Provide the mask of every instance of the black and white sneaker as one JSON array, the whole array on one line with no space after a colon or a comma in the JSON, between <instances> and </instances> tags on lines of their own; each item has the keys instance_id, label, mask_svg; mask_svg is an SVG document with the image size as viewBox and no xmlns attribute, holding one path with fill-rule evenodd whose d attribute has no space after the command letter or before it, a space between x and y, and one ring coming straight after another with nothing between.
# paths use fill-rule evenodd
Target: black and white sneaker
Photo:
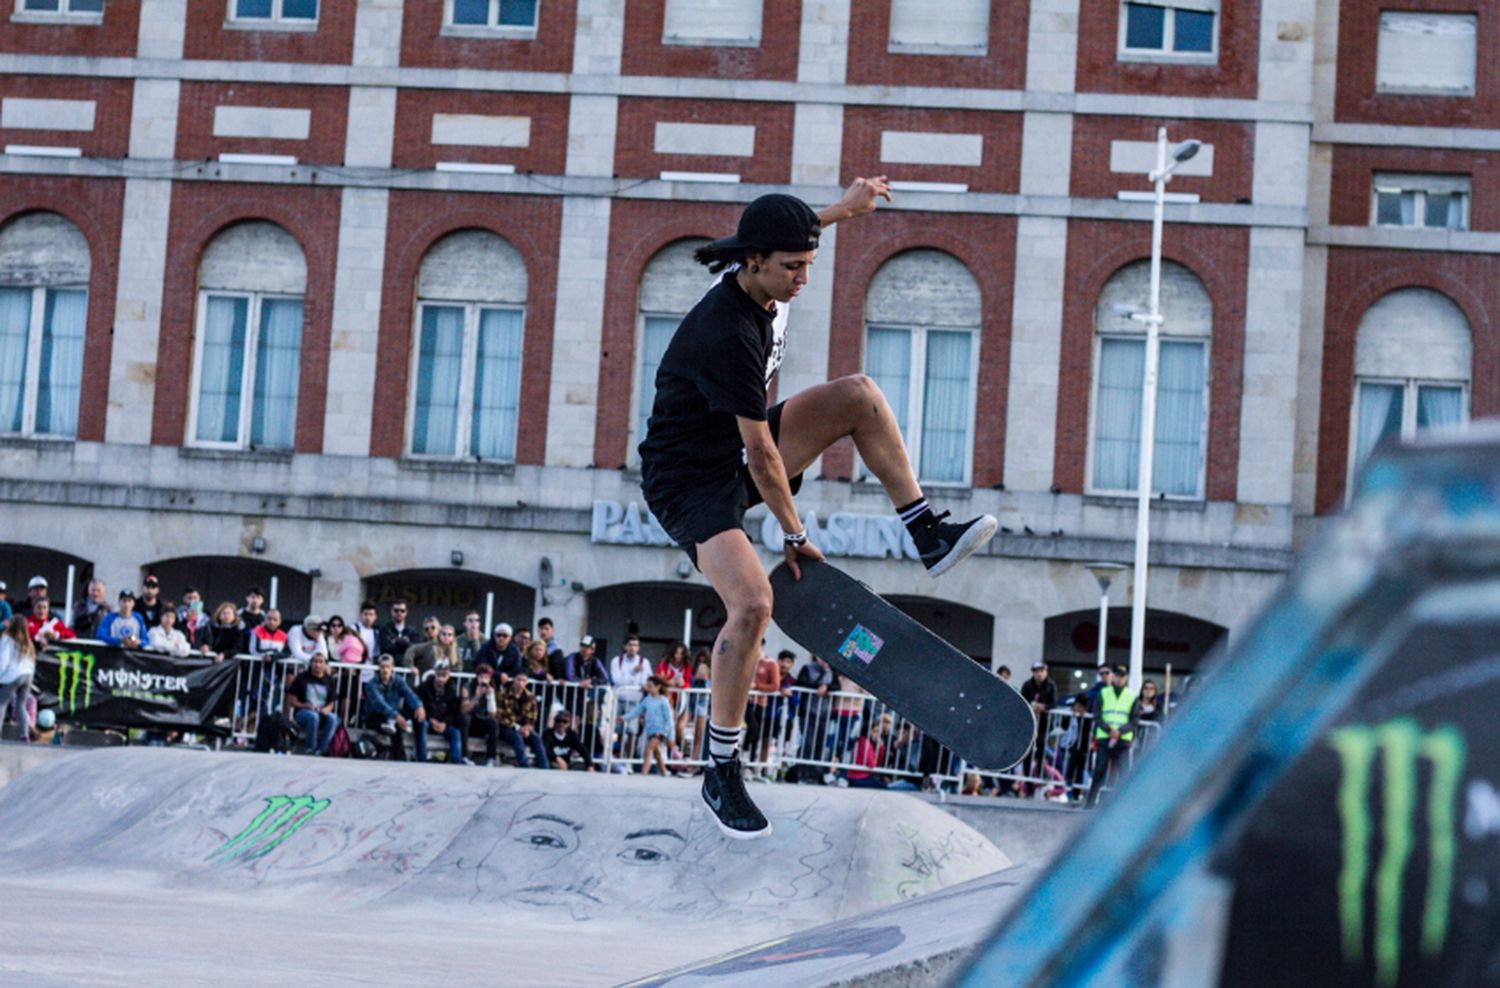
<instances>
[{"instance_id":1,"label":"black and white sneaker","mask_svg":"<svg viewBox=\"0 0 1500 988\"><path fill-rule=\"evenodd\" d=\"M744 783L741 763L738 755L723 763L712 763L705 768L703 776L702 799L715 818L721 830L731 838L746 840L768 836L772 831L771 824L750 799Z\"/></svg>"},{"instance_id":2,"label":"black and white sneaker","mask_svg":"<svg viewBox=\"0 0 1500 988\"><path fill-rule=\"evenodd\" d=\"M933 521L914 540L921 558L931 576L937 577L989 542L997 531L998 523L993 516L986 514L964 523L944 522L950 513L946 511L934 516Z\"/></svg>"}]
</instances>

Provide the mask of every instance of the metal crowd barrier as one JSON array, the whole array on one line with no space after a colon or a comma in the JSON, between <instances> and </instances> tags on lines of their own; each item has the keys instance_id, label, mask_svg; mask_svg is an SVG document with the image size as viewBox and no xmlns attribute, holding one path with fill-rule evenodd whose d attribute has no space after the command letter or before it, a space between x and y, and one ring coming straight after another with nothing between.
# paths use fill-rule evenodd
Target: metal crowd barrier
<instances>
[{"instance_id":1,"label":"metal crowd barrier","mask_svg":"<svg viewBox=\"0 0 1500 988\"><path fill-rule=\"evenodd\" d=\"M766 779L917 789L974 790L1053 800L1083 800L1093 780L1093 717L1063 708L1050 710L1040 722L1039 743L1023 761L1003 772L970 766L874 696L859 690L826 693L795 687L785 692L752 694L742 758L748 770ZM641 698L636 690L589 684L533 680L529 688L538 699L538 731L549 730L558 711L566 710L600 771L642 772L645 738L636 713ZM232 743L253 744L259 719L272 711L287 712L285 689L306 664L303 660L238 656ZM692 772L706 764L705 739L711 691L695 688L668 691L674 714L673 733L664 753L669 772ZM340 720L352 731L362 726L362 682L376 674L374 666L329 662ZM1124 764L1127 773L1138 756L1155 744L1161 724L1142 720ZM881 725L878 744L859 745L875 724ZM454 671L460 690L468 690L473 673ZM398 666L396 672L417 687L417 670ZM862 763L877 754L873 764Z\"/></svg>"}]
</instances>

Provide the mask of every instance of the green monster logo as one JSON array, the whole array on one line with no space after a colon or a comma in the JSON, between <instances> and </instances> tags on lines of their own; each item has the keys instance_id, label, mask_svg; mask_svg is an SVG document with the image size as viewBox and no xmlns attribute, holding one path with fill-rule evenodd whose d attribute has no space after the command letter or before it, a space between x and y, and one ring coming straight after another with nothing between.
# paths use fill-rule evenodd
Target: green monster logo
<instances>
[{"instance_id":1,"label":"green monster logo","mask_svg":"<svg viewBox=\"0 0 1500 988\"><path fill-rule=\"evenodd\" d=\"M56 657L59 664L59 677L58 692L59 702L68 714L76 714L80 708L77 697L81 685L83 690L83 700L82 707L86 709L91 705L93 675L95 659L92 654L78 651L58 653Z\"/></svg>"},{"instance_id":2,"label":"green monster logo","mask_svg":"<svg viewBox=\"0 0 1500 988\"><path fill-rule=\"evenodd\" d=\"M1371 880L1370 847L1373 834L1369 799L1376 758L1380 754L1384 775L1381 793L1382 853L1373 873L1374 911L1373 943L1376 983L1385 987L1396 984L1401 962L1401 921L1406 871L1415 843L1413 834L1418 795L1418 764L1425 759L1431 768L1426 803L1427 835L1427 880L1421 915L1421 954L1430 958L1441 956L1445 944L1456 855L1455 803L1466 755L1465 741L1456 727L1447 724L1425 733L1413 718L1398 718L1375 726L1351 725L1332 730L1328 742L1341 759L1342 775L1336 798L1342 834L1342 859L1338 885L1342 956L1349 965L1364 962L1366 885Z\"/></svg>"},{"instance_id":3,"label":"green monster logo","mask_svg":"<svg viewBox=\"0 0 1500 988\"><path fill-rule=\"evenodd\" d=\"M265 798L266 805L245 828L204 860L219 863L234 861L250 861L263 856L278 847L313 818L329 806L331 801L327 799L316 799L309 795L295 796L278 795Z\"/></svg>"}]
</instances>

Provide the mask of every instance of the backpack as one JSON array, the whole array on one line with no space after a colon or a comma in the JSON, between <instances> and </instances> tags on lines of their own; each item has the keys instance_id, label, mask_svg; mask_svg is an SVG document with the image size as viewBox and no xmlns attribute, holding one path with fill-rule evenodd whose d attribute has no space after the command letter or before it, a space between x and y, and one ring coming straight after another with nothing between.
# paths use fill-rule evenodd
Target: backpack
<instances>
[{"instance_id":1,"label":"backpack","mask_svg":"<svg viewBox=\"0 0 1500 988\"><path fill-rule=\"evenodd\" d=\"M349 757L351 752L350 738L344 725L340 724L333 733L326 752L326 757L343 758Z\"/></svg>"}]
</instances>

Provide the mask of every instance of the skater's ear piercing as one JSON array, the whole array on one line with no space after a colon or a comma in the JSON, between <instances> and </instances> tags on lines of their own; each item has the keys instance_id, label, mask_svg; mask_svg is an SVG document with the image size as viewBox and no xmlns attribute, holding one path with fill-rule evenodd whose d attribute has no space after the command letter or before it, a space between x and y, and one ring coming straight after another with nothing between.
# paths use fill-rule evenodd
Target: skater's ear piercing
<instances>
[{"instance_id":1,"label":"skater's ear piercing","mask_svg":"<svg viewBox=\"0 0 1500 988\"><path fill-rule=\"evenodd\" d=\"M750 268L751 273L760 273L760 266L756 264L752 264Z\"/></svg>"}]
</instances>

